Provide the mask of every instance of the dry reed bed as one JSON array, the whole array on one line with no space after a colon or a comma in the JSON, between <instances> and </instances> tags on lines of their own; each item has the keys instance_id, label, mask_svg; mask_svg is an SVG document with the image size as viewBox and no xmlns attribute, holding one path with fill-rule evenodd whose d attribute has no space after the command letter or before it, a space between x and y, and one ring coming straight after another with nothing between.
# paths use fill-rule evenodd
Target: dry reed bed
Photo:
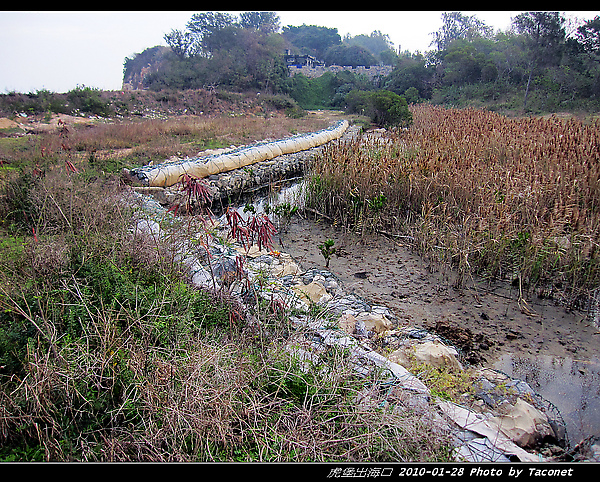
<instances>
[{"instance_id":1,"label":"dry reed bed","mask_svg":"<svg viewBox=\"0 0 600 482\"><path fill-rule=\"evenodd\" d=\"M186 116L161 120L157 119L119 123L100 124L92 128L74 130L71 136L72 143L80 150L137 147L141 151L151 143L159 143L163 146L171 148L170 152L165 151L165 155L172 155L176 153L172 148L177 148L184 155L195 155L198 151L198 141L228 144L248 143L267 138L278 138L288 136L296 132L310 132L327 126L327 122L317 120L305 122L280 115L269 117L259 117L255 116L241 117L219 116L215 117L201 116ZM193 139L197 143L190 145L190 149L185 148Z\"/></svg>"},{"instance_id":2,"label":"dry reed bed","mask_svg":"<svg viewBox=\"0 0 600 482\"><path fill-rule=\"evenodd\" d=\"M543 281L554 280L553 290L568 291L572 301L600 283L597 248L600 225L600 125L598 121L586 123L575 118L561 119L557 117L509 119L498 114L476 109L452 109L422 105L411 107L415 123L407 130L388 133L378 142L366 139L328 148L313 166L311 199L315 205L346 224L412 235L423 251L451 261L464 272L473 270L518 281L523 285L544 285Z\"/></svg>"}]
</instances>

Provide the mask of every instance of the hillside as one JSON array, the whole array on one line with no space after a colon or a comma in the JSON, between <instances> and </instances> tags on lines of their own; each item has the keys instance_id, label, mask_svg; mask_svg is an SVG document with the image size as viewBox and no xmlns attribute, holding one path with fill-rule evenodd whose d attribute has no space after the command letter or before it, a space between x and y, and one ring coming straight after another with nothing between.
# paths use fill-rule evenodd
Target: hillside
<instances>
[{"instance_id":1,"label":"hillside","mask_svg":"<svg viewBox=\"0 0 600 482\"><path fill-rule=\"evenodd\" d=\"M274 111L279 107L293 105L291 100L273 96L257 96L255 92L239 93L201 89L192 89L180 91L168 90L159 92L138 90L133 92L117 91L102 91L84 88L79 99L70 94L43 92L25 94L15 93L0 95L0 116L12 119L16 122L26 125L29 121L52 117L52 114L65 114L81 117L95 116L121 118L162 118L173 115L216 115L226 113L252 113Z\"/></svg>"}]
</instances>

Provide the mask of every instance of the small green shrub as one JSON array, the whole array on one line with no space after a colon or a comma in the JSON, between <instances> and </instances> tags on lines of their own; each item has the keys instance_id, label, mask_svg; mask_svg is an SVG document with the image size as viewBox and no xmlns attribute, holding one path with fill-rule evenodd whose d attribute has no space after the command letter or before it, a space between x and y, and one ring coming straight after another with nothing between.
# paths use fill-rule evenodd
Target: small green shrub
<instances>
[{"instance_id":1,"label":"small green shrub","mask_svg":"<svg viewBox=\"0 0 600 482\"><path fill-rule=\"evenodd\" d=\"M101 90L94 88L84 86L78 87L68 92L67 97L74 109L78 109L79 111L102 116L108 116L112 113L109 104L101 98Z\"/></svg>"},{"instance_id":2,"label":"small green shrub","mask_svg":"<svg viewBox=\"0 0 600 482\"><path fill-rule=\"evenodd\" d=\"M378 91L370 93L369 102L368 112L371 118L372 122L381 127L408 127L412 122L412 114L409 110L406 100L402 97L390 91Z\"/></svg>"},{"instance_id":3,"label":"small green shrub","mask_svg":"<svg viewBox=\"0 0 600 482\"><path fill-rule=\"evenodd\" d=\"M407 127L412 124L412 115L408 107L406 99L390 91L381 90L375 91L362 91L352 90L346 97L346 111L350 113L355 113L368 116L373 124L382 127Z\"/></svg>"}]
</instances>

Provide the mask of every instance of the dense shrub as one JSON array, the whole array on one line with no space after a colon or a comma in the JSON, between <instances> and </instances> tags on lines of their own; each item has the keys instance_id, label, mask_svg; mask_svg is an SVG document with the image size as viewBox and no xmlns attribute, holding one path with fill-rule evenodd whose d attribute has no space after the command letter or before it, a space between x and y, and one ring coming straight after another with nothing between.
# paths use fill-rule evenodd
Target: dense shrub
<instances>
[{"instance_id":1,"label":"dense shrub","mask_svg":"<svg viewBox=\"0 0 600 482\"><path fill-rule=\"evenodd\" d=\"M103 116L108 116L111 112L109 105L101 96L101 90L94 88L84 86L78 87L68 92L67 97L73 108L83 112Z\"/></svg>"},{"instance_id":2,"label":"dense shrub","mask_svg":"<svg viewBox=\"0 0 600 482\"><path fill-rule=\"evenodd\" d=\"M382 90L370 92L358 91L353 91L349 93L346 99L347 111L353 113L363 114L368 116L374 124L383 127L408 127L412 122L412 116L405 98L389 91Z\"/></svg>"},{"instance_id":3,"label":"dense shrub","mask_svg":"<svg viewBox=\"0 0 600 482\"><path fill-rule=\"evenodd\" d=\"M368 111L373 123L383 127L406 127L412 123L412 115L408 108L406 100L402 97L392 92L386 91L377 91L370 94L369 99L370 101Z\"/></svg>"}]
</instances>

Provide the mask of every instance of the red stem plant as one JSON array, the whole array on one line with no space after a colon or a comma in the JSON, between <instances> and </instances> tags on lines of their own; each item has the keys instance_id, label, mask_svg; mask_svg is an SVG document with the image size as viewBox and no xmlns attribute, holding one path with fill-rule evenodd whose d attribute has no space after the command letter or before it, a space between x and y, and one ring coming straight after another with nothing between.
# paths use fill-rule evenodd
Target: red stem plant
<instances>
[{"instance_id":1,"label":"red stem plant","mask_svg":"<svg viewBox=\"0 0 600 482\"><path fill-rule=\"evenodd\" d=\"M189 214L195 206L197 204L204 213L204 207L212 202L212 193L206 181L189 174L185 173L180 176L178 183L181 191L183 191L185 198L185 204L186 210Z\"/></svg>"},{"instance_id":2,"label":"red stem plant","mask_svg":"<svg viewBox=\"0 0 600 482\"><path fill-rule=\"evenodd\" d=\"M272 249L272 237L277 231L269 217L265 215L253 215L246 220L234 209L228 207L226 211L226 217L229 228L229 237L240 243L247 253L255 241L260 251L263 247Z\"/></svg>"},{"instance_id":3,"label":"red stem plant","mask_svg":"<svg viewBox=\"0 0 600 482\"><path fill-rule=\"evenodd\" d=\"M531 117L512 119L488 111L472 109L451 109L426 105L411 106L414 123L409 129L388 132L378 143L365 136L361 139L326 147L313 164L308 203L349 227L361 226L398 235L410 235L423 251L450 261L464 272L471 270L533 286L543 282L573 299L600 284L598 245L600 230L600 121L584 122L574 117ZM376 212L369 208L371 201L379 196L386 200L384 207Z\"/></svg>"}]
</instances>

